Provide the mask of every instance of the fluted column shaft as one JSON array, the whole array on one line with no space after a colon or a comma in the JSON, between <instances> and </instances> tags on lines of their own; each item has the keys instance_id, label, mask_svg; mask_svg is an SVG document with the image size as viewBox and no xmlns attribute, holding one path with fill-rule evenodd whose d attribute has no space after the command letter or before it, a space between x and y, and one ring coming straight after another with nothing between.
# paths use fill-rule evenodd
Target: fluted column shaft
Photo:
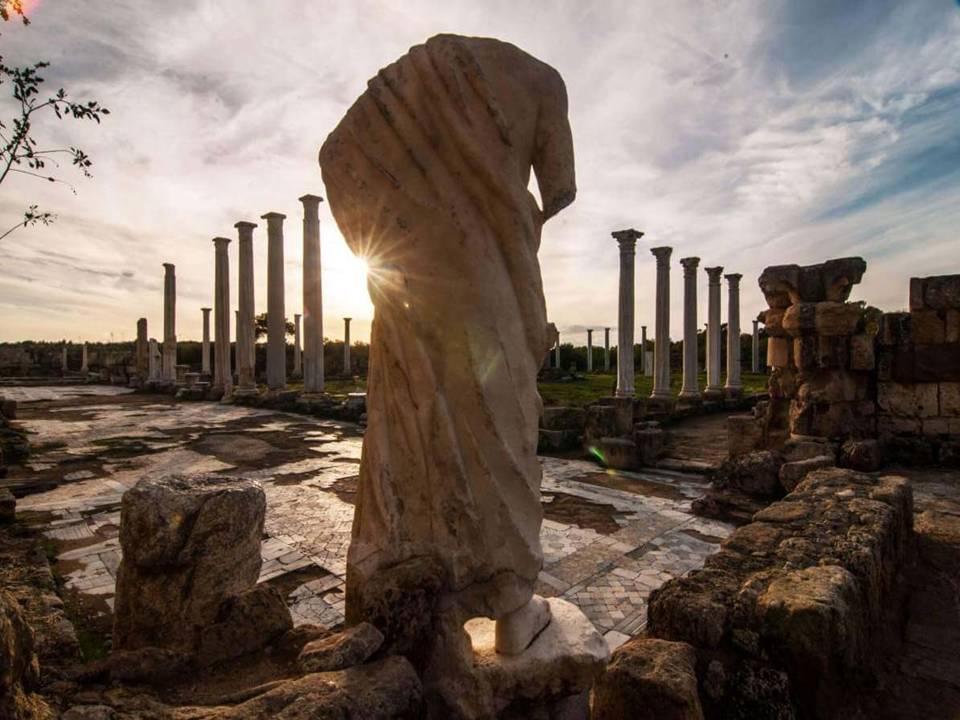
<instances>
[{"instance_id":1,"label":"fluted column shaft","mask_svg":"<svg viewBox=\"0 0 960 720\"><path fill-rule=\"evenodd\" d=\"M310 393L323 392L325 384L322 309L321 253L320 238L319 204L323 199L313 195L305 195L299 198L303 206L303 343L303 363L304 391Z\"/></svg>"},{"instance_id":2,"label":"fluted column shaft","mask_svg":"<svg viewBox=\"0 0 960 720\"><path fill-rule=\"evenodd\" d=\"M148 380L154 382L160 380L160 371L159 364L160 358L159 354L158 343L156 339L150 338L148 342Z\"/></svg>"},{"instance_id":3,"label":"fluted column shaft","mask_svg":"<svg viewBox=\"0 0 960 720\"><path fill-rule=\"evenodd\" d=\"M728 274L724 276L728 282L728 322L727 345L727 375L725 389L729 395L737 395L742 391L741 370L740 331L739 286L742 275L738 274Z\"/></svg>"},{"instance_id":4,"label":"fluted column shaft","mask_svg":"<svg viewBox=\"0 0 960 720\"><path fill-rule=\"evenodd\" d=\"M557 336L555 348L555 366L558 370L561 366L560 343L560 336L558 331Z\"/></svg>"},{"instance_id":5,"label":"fluted column shaft","mask_svg":"<svg viewBox=\"0 0 960 720\"><path fill-rule=\"evenodd\" d=\"M267 387L272 390L282 390L286 387L285 312L284 264L283 214L272 212L261 216L267 220L268 244L268 269L267 288L268 292L267 323L268 327L267 350Z\"/></svg>"},{"instance_id":6,"label":"fluted column shaft","mask_svg":"<svg viewBox=\"0 0 960 720\"><path fill-rule=\"evenodd\" d=\"M648 374L647 352L646 348L647 344L647 326L643 325L641 328L641 338L640 345L641 349L640 358L640 369L644 376Z\"/></svg>"},{"instance_id":7,"label":"fluted column shaft","mask_svg":"<svg viewBox=\"0 0 960 720\"><path fill-rule=\"evenodd\" d=\"M253 241L253 231L257 224L246 221L234 223L238 233L238 300L236 361L238 381L238 390L242 393L251 394L256 392L255 353L255 307Z\"/></svg>"},{"instance_id":8,"label":"fluted column shaft","mask_svg":"<svg viewBox=\"0 0 960 720\"><path fill-rule=\"evenodd\" d=\"M210 350L210 316L211 308L201 308L202 314L202 324L201 373L207 375L211 373ZM215 266L215 286L216 284L216 268Z\"/></svg>"},{"instance_id":9,"label":"fluted column shaft","mask_svg":"<svg viewBox=\"0 0 960 720\"><path fill-rule=\"evenodd\" d=\"M718 266L704 269L708 276L708 326L706 342L706 352L707 380L706 393L714 397L722 395L723 390L721 382L721 278L723 267Z\"/></svg>"},{"instance_id":10,"label":"fluted column shaft","mask_svg":"<svg viewBox=\"0 0 960 720\"><path fill-rule=\"evenodd\" d=\"M233 382L230 359L230 307L229 284L229 258L228 254L229 238L218 237L213 240L215 247L215 280L214 325L214 378L213 387L222 391L225 397L231 395L233 390Z\"/></svg>"},{"instance_id":11,"label":"fluted column shaft","mask_svg":"<svg viewBox=\"0 0 960 720\"><path fill-rule=\"evenodd\" d=\"M353 318L345 317L344 320L344 346L343 361L344 369L343 371L345 375L352 375L351 357L350 350L350 323Z\"/></svg>"},{"instance_id":12,"label":"fluted column shaft","mask_svg":"<svg viewBox=\"0 0 960 720\"><path fill-rule=\"evenodd\" d=\"M177 349L176 322L176 288L175 265L170 263L164 263L165 274L164 279L164 305L162 378L167 381L174 383L176 379Z\"/></svg>"},{"instance_id":13,"label":"fluted column shaft","mask_svg":"<svg viewBox=\"0 0 960 720\"><path fill-rule=\"evenodd\" d=\"M302 370L301 345L301 314L294 314L294 337L293 360L293 374L300 377Z\"/></svg>"},{"instance_id":14,"label":"fluted column shaft","mask_svg":"<svg viewBox=\"0 0 960 720\"><path fill-rule=\"evenodd\" d=\"M607 327L604 330L604 372L609 372L610 368L610 332L611 328Z\"/></svg>"},{"instance_id":15,"label":"fluted column shaft","mask_svg":"<svg viewBox=\"0 0 960 720\"><path fill-rule=\"evenodd\" d=\"M616 397L631 397L635 396L634 377L635 373L634 366L635 280L635 250L636 242L644 233L631 229L612 232L612 236L618 241L620 251L617 367L618 375L616 390Z\"/></svg>"},{"instance_id":16,"label":"fluted column shaft","mask_svg":"<svg viewBox=\"0 0 960 720\"><path fill-rule=\"evenodd\" d=\"M684 310L683 361L683 379L680 397L689 400L700 399L700 392L698 384L697 341L698 320L697 313L697 270L700 258L694 257L689 257L680 260L684 273Z\"/></svg>"},{"instance_id":17,"label":"fluted column shaft","mask_svg":"<svg viewBox=\"0 0 960 720\"><path fill-rule=\"evenodd\" d=\"M667 398L671 396L670 389L670 342L669 335L670 313L670 259L672 247L664 247L651 248L651 252L656 258L656 293L655 328L654 370L652 398Z\"/></svg>"},{"instance_id":18,"label":"fluted column shaft","mask_svg":"<svg viewBox=\"0 0 960 720\"><path fill-rule=\"evenodd\" d=\"M587 333L587 347L586 370L588 372L592 372L593 368L593 352L592 354L593 346L592 338L593 330L588 328Z\"/></svg>"},{"instance_id":19,"label":"fluted column shaft","mask_svg":"<svg viewBox=\"0 0 960 720\"><path fill-rule=\"evenodd\" d=\"M752 356L751 371L756 374L760 372L759 330L759 321L755 319L753 320L752 341Z\"/></svg>"}]
</instances>

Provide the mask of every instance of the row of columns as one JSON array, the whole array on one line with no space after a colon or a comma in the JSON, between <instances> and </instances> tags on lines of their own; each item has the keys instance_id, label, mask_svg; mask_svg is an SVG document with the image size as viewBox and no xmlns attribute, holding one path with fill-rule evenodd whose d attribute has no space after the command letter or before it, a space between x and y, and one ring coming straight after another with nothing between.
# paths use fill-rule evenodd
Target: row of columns
<instances>
[{"instance_id":1,"label":"row of columns","mask_svg":"<svg viewBox=\"0 0 960 720\"><path fill-rule=\"evenodd\" d=\"M705 268L708 278L707 385L703 394L712 398L739 394L742 390L740 350L739 284L742 275L734 273L725 275L728 285L727 375L725 385L721 386L721 312L720 308L722 267ZM630 352L618 352L618 376L616 394L619 398L635 396L633 351L634 325L635 245L644 234L632 228L611 233L619 246L620 256L618 348L631 348ZM652 399L670 399L670 259L673 248L663 246L650 249L656 260L656 292L653 382ZM699 400L701 396L698 379L697 354L697 271L700 260L697 256L680 259L684 272L683 374L680 398L689 401ZM753 349L753 370L759 371L759 339L757 323L754 322ZM646 327L643 327L641 369L646 361ZM588 369L590 340L588 331Z\"/></svg>"}]
</instances>

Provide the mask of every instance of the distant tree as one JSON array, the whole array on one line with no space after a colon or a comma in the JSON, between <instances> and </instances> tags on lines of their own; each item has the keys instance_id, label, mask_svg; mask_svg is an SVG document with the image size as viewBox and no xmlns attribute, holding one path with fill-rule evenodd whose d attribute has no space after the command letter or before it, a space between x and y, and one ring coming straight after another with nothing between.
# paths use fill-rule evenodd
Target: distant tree
<instances>
[{"instance_id":1,"label":"distant tree","mask_svg":"<svg viewBox=\"0 0 960 720\"><path fill-rule=\"evenodd\" d=\"M267 313L263 313L255 316L255 338L260 339L268 334ZM288 320L285 321L286 333L287 336L293 336L295 333L294 323Z\"/></svg>"},{"instance_id":2,"label":"distant tree","mask_svg":"<svg viewBox=\"0 0 960 720\"><path fill-rule=\"evenodd\" d=\"M76 102L69 99L66 91L62 88L43 99L40 95L40 87L45 79L38 73L50 64L44 61L21 67L6 65L0 55L0 85L7 81L12 87L12 95L15 105L14 118L6 122L0 121L0 185L12 172L52 182L65 183L75 193L75 188L69 183L49 174L48 164L60 169L57 156L69 156L71 164L79 168L85 177L91 177L89 169L93 163L84 151L76 147L54 148L42 147L32 133L35 115L53 113L60 119L93 120L99 124L102 116L108 115L110 111L96 101ZM0 235L0 241L19 228L39 223L48 225L55 220L55 214L38 209L38 205L30 205L24 213L23 219ZM26 26L30 22L24 13L22 0L0 0L0 19L7 21L19 17Z\"/></svg>"}]
</instances>

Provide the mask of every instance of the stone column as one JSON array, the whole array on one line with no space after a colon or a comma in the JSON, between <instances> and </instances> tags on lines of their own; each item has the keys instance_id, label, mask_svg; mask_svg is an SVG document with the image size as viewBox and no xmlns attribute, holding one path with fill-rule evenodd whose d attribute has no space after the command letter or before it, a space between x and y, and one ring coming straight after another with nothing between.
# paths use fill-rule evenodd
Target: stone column
<instances>
[{"instance_id":1,"label":"stone column","mask_svg":"<svg viewBox=\"0 0 960 720\"><path fill-rule=\"evenodd\" d=\"M670 314L670 259L672 247L662 247L651 248L651 252L656 258L656 295L654 365L653 386L651 398L660 399L670 398L670 341L669 336Z\"/></svg>"},{"instance_id":2,"label":"stone column","mask_svg":"<svg viewBox=\"0 0 960 720\"><path fill-rule=\"evenodd\" d=\"M751 371L755 374L760 372L759 330L759 321L756 319L753 320L752 341L752 356Z\"/></svg>"},{"instance_id":3,"label":"stone column","mask_svg":"<svg viewBox=\"0 0 960 720\"><path fill-rule=\"evenodd\" d=\"M230 309L229 286L229 259L228 254L229 238L219 237L213 239L215 246L215 282L214 327L215 342L214 349L214 372L213 389L223 392L225 399L232 394L233 386L230 357Z\"/></svg>"},{"instance_id":4,"label":"stone column","mask_svg":"<svg viewBox=\"0 0 960 720\"><path fill-rule=\"evenodd\" d=\"M344 317L344 340L343 363L343 373L346 377L352 375L350 348L350 323L352 318L348 317Z\"/></svg>"},{"instance_id":5,"label":"stone column","mask_svg":"<svg viewBox=\"0 0 960 720\"><path fill-rule=\"evenodd\" d=\"M705 268L708 278L708 324L706 343L706 359L707 383L704 394L707 398L716 399L723 396L723 388L721 384L721 278L723 266Z\"/></svg>"},{"instance_id":6,"label":"stone column","mask_svg":"<svg viewBox=\"0 0 960 720\"><path fill-rule=\"evenodd\" d=\"M201 308L202 316L202 337L201 360L201 373L205 375L209 375L211 371L210 354L210 316L211 308ZM215 269L215 283L216 281L216 267Z\"/></svg>"},{"instance_id":7,"label":"stone column","mask_svg":"<svg viewBox=\"0 0 960 720\"><path fill-rule=\"evenodd\" d=\"M740 336L739 285L742 274L728 274L724 276L728 282L728 312L727 345L727 375L725 389L729 396L739 396L742 392L741 369Z\"/></svg>"},{"instance_id":8,"label":"stone column","mask_svg":"<svg viewBox=\"0 0 960 720\"><path fill-rule=\"evenodd\" d=\"M171 263L164 263L165 274L164 279L164 322L162 376L163 380L173 383L176 379L177 350L176 321L176 290L175 265Z\"/></svg>"},{"instance_id":9,"label":"stone column","mask_svg":"<svg viewBox=\"0 0 960 720\"><path fill-rule=\"evenodd\" d=\"M151 337L148 342L148 375L147 377L150 382L157 382L160 378L160 357L157 340Z\"/></svg>"},{"instance_id":10,"label":"stone column","mask_svg":"<svg viewBox=\"0 0 960 720\"><path fill-rule=\"evenodd\" d=\"M267 280L268 298L267 319L268 331L267 354L267 382L269 390L283 390L286 384L285 320L283 221L286 215L271 211L261 217L267 220L268 244L268 276Z\"/></svg>"},{"instance_id":11,"label":"stone column","mask_svg":"<svg viewBox=\"0 0 960 720\"><path fill-rule=\"evenodd\" d=\"M301 376L302 372L301 343L301 314L294 314L294 337L293 360L293 375L297 377Z\"/></svg>"},{"instance_id":12,"label":"stone column","mask_svg":"<svg viewBox=\"0 0 960 720\"><path fill-rule=\"evenodd\" d=\"M605 326L604 331L604 372L609 372L610 368L610 332L611 328Z\"/></svg>"},{"instance_id":13,"label":"stone column","mask_svg":"<svg viewBox=\"0 0 960 720\"><path fill-rule=\"evenodd\" d=\"M593 371L593 363L592 348L593 350L592 336L593 330L588 328L587 333L587 349L586 370L588 373Z\"/></svg>"},{"instance_id":14,"label":"stone column","mask_svg":"<svg viewBox=\"0 0 960 720\"><path fill-rule=\"evenodd\" d=\"M617 357L618 373L616 397L631 397L635 396L634 379L634 322L635 304L634 297L635 283L634 274L636 241L643 236L642 232L631 228L613 232L612 236L618 241L620 254L619 281L618 344L618 352Z\"/></svg>"},{"instance_id":15,"label":"stone column","mask_svg":"<svg viewBox=\"0 0 960 720\"><path fill-rule=\"evenodd\" d=\"M255 357L255 310L254 287L253 232L257 224L246 221L238 221L234 226L238 232L238 308L236 358L238 386L234 394L247 395L256 394Z\"/></svg>"},{"instance_id":16,"label":"stone column","mask_svg":"<svg viewBox=\"0 0 960 720\"><path fill-rule=\"evenodd\" d=\"M697 288L697 270L700 258L696 257L688 257L680 260L684 273L684 324L683 347L683 382L679 397L686 400L699 400L701 396L698 384L698 363L697 340L698 323Z\"/></svg>"},{"instance_id":17,"label":"stone column","mask_svg":"<svg viewBox=\"0 0 960 720\"><path fill-rule=\"evenodd\" d=\"M646 376L648 371L647 362L647 353L646 349L647 339L647 326L641 326L641 344L640 371Z\"/></svg>"},{"instance_id":18,"label":"stone column","mask_svg":"<svg viewBox=\"0 0 960 720\"><path fill-rule=\"evenodd\" d=\"M558 331L557 338L555 348L555 366L557 369L561 368L560 343L560 336Z\"/></svg>"},{"instance_id":19,"label":"stone column","mask_svg":"<svg viewBox=\"0 0 960 720\"><path fill-rule=\"evenodd\" d=\"M304 215L303 220L303 362L304 393L322 393L325 385L322 310L322 298L320 224L318 210L322 197L308 194L299 198L303 206Z\"/></svg>"}]
</instances>

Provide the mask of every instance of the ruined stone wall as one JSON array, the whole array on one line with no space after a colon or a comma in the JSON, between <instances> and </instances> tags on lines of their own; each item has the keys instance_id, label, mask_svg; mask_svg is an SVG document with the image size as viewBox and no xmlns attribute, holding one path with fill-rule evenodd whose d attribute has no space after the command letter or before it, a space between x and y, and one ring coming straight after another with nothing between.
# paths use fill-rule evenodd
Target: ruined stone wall
<instances>
[{"instance_id":1,"label":"ruined stone wall","mask_svg":"<svg viewBox=\"0 0 960 720\"><path fill-rule=\"evenodd\" d=\"M860 281L867 265L861 258L846 258L806 267L793 265L770 267L763 271L759 282L769 306L763 317L769 339L767 361L771 369L769 385L770 401L764 421L763 447L779 447L789 436L811 436L832 439L871 437L875 434L875 406L873 400L872 373L875 363L873 330L861 304L847 302L852 286Z\"/></svg>"},{"instance_id":2,"label":"ruined stone wall","mask_svg":"<svg viewBox=\"0 0 960 720\"><path fill-rule=\"evenodd\" d=\"M877 433L890 460L914 464L960 465L960 275L910 279L910 312L890 313L883 315L877 344L878 360L876 373L877 393Z\"/></svg>"}]
</instances>

